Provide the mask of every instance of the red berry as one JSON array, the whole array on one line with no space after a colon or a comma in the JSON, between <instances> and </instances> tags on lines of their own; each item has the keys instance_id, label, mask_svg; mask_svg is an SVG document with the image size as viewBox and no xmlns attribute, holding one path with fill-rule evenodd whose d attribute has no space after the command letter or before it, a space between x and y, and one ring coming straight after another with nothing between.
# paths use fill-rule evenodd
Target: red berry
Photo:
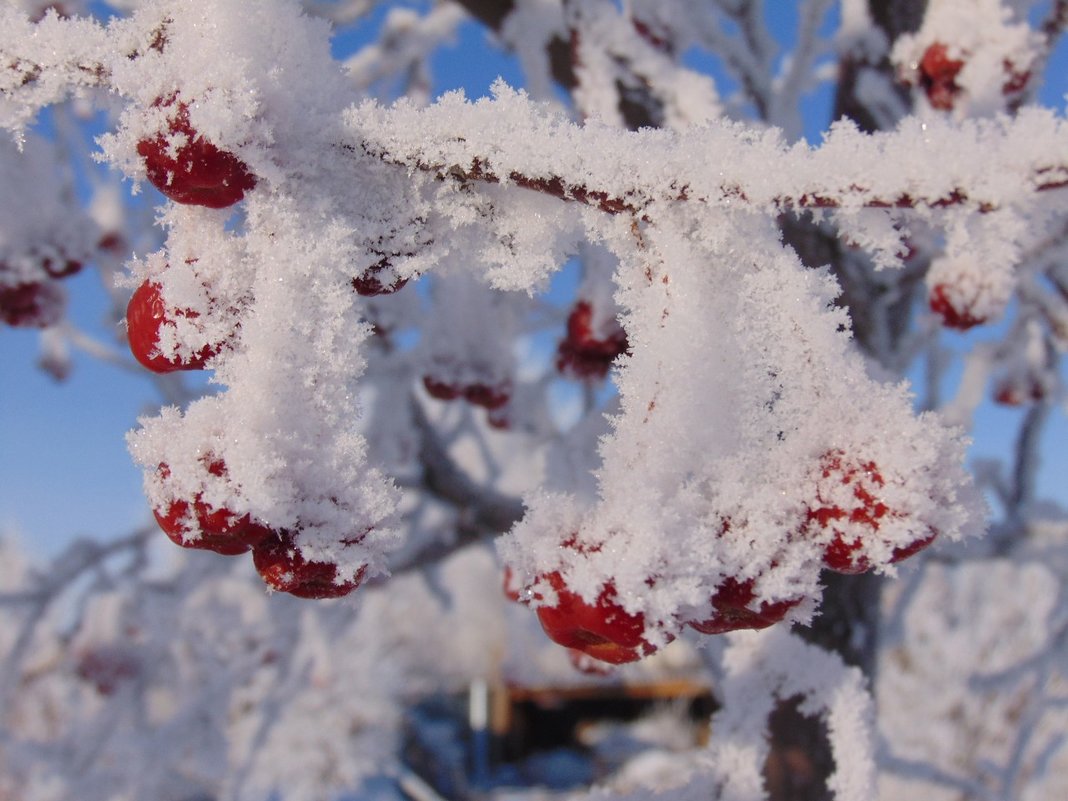
<instances>
[{"instance_id":1,"label":"red berry","mask_svg":"<svg viewBox=\"0 0 1068 801\"><path fill-rule=\"evenodd\" d=\"M755 611L749 607L755 597L753 579L739 581L732 577L728 577L720 585L711 600L714 610L713 617L702 621L689 621L688 625L700 632L708 635L719 634L742 629L761 629L766 628L782 620L787 612L799 603L800 599L787 600L771 603L763 602Z\"/></svg>"},{"instance_id":2,"label":"red berry","mask_svg":"<svg viewBox=\"0 0 1068 801\"><path fill-rule=\"evenodd\" d=\"M831 451L821 458L821 470L823 479L849 487L852 499L844 508L831 499L824 499L817 489L817 505L809 509L807 515L809 524L824 530L830 529L834 534L823 555L823 562L826 567L841 573L861 573L871 569L870 561L862 553L864 542L857 535L847 534L834 524L838 521L847 521L852 529L858 524L873 532L878 531L881 519L889 513L889 508L876 496L885 481L873 461L854 465L844 465L841 451ZM827 492L835 499L838 493Z\"/></svg>"},{"instance_id":3,"label":"red berry","mask_svg":"<svg viewBox=\"0 0 1068 801\"><path fill-rule=\"evenodd\" d=\"M830 530L831 536L823 554L823 566L838 572L848 574L864 573L874 567L864 551L864 545L869 536L876 539L882 522L889 518L900 518L901 514L889 508L878 496L886 483L876 464L872 461L850 464L844 462L844 454L840 451L830 451L821 458L821 475L825 482L823 490L817 489L817 504L807 511L806 529L814 536ZM914 554L928 545L935 539L937 533L927 527L923 535L907 545L894 548L889 562L895 563ZM837 485L847 488L845 493L835 491ZM848 495L849 501L841 500Z\"/></svg>"},{"instance_id":4,"label":"red berry","mask_svg":"<svg viewBox=\"0 0 1068 801\"><path fill-rule=\"evenodd\" d=\"M906 546L895 548L892 553L890 563L897 563L916 554L933 543L937 536L936 532L932 531L926 536L918 539Z\"/></svg>"},{"instance_id":5,"label":"red berry","mask_svg":"<svg viewBox=\"0 0 1068 801\"><path fill-rule=\"evenodd\" d=\"M156 373L165 373L181 370L194 370L203 369L207 361L218 353L218 347L206 346L192 356L184 359L164 357L159 350L161 326L175 324L167 316L159 285L152 282L145 282L134 292L129 302L126 315L128 340L131 351L139 363ZM200 316L193 310L179 310L174 314L192 319Z\"/></svg>"},{"instance_id":6,"label":"red berry","mask_svg":"<svg viewBox=\"0 0 1068 801\"><path fill-rule=\"evenodd\" d=\"M476 383L465 386L464 385L443 380L428 375L423 378L424 387L430 396L443 401L450 401L462 397L471 404L481 406L491 411L499 410L506 405L511 396L511 387L507 382L496 385Z\"/></svg>"},{"instance_id":7,"label":"red berry","mask_svg":"<svg viewBox=\"0 0 1068 801\"><path fill-rule=\"evenodd\" d=\"M324 599L341 597L355 590L362 581L366 569L361 568L352 581L336 583L337 567L332 563L305 560L296 547L290 533L283 531L260 542L253 548L253 560L256 570L270 589L291 594L297 597L309 599Z\"/></svg>"},{"instance_id":8,"label":"red berry","mask_svg":"<svg viewBox=\"0 0 1068 801\"><path fill-rule=\"evenodd\" d=\"M510 397L510 387L506 384L493 386L480 383L476 383L465 387L464 392L464 397L470 404L481 406L491 411L499 409L507 403Z\"/></svg>"},{"instance_id":9,"label":"red berry","mask_svg":"<svg viewBox=\"0 0 1068 801\"><path fill-rule=\"evenodd\" d=\"M397 292L407 284L408 279L395 279L391 284L385 284L379 276L388 266L388 262L384 260L369 268L362 274L352 279L352 286L357 293L363 296L375 296Z\"/></svg>"},{"instance_id":10,"label":"red berry","mask_svg":"<svg viewBox=\"0 0 1068 801\"><path fill-rule=\"evenodd\" d=\"M0 286L0 320L12 327L27 327L46 328L59 322L63 315L64 297L62 290L51 281L37 283L25 283L14 286Z\"/></svg>"},{"instance_id":11,"label":"red berry","mask_svg":"<svg viewBox=\"0 0 1068 801\"><path fill-rule=\"evenodd\" d=\"M54 260L50 258L45 258L42 262L42 267L49 276L57 279L71 276L79 272L82 268L82 263L78 261L69 259L60 259Z\"/></svg>"},{"instance_id":12,"label":"red berry","mask_svg":"<svg viewBox=\"0 0 1068 801\"><path fill-rule=\"evenodd\" d=\"M956 97L961 91L955 80L964 65L963 60L949 58L946 46L940 43L934 43L927 48L920 62L920 85L924 90L932 107L941 110L949 110L953 108Z\"/></svg>"},{"instance_id":13,"label":"red berry","mask_svg":"<svg viewBox=\"0 0 1068 801\"><path fill-rule=\"evenodd\" d=\"M986 322L986 318L975 315L969 305L954 300L953 294L945 284L938 284L932 288L929 301L930 309L940 316L944 326L960 330L966 330Z\"/></svg>"},{"instance_id":14,"label":"red berry","mask_svg":"<svg viewBox=\"0 0 1068 801\"><path fill-rule=\"evenodd\" d=\"M105 696L111 696L121 684L137 677L141 670L140 660L129 648L118 645L101 645L90 649L80 654L75 669L76 676L93 685L98 693Z\"/></svg>"},{"instance_id":15,"label":"red berry","mask_svg":"<svg viewBox=\"0 0 1068 801\"><path fill-rule=\"evenodd\" d=\"M429 376L424 376L423 383L426 390L430 396L443 401L450 401L460 397L463 393L463 388Z\"/></svg>"},{"instance_id":16,"label":"red berry","mask_svg":"<svg viewBox=\"0 0 1068 801\"><path fill-rule=\"evenodd\" d=\"M203 502L202 495L198 492L191 505L186 499L173 499L164 510L154 509L153 513L161 529L177 545L188 548L210 550L223 555L238 555L246 552L273 532L268 528L252 521L251 516L247 514L239 517L229 509L212 507ZM221 479L226 474L225 465L221 460L212 460L208 466L208 473ZM171 473L167 464L161 464L158 469L165 481Z\"/></svg>"},{"instance_id":17,"label":"red berry","mask_svg":"<svg viewBox=\"0 0 1068 801\"><path fill-rule=\"evenodd\" d=\"M646 640L644 615L628 613L618 604L614 586L609 581L593 604L588 603L579 595L569 590L559 572L554 571L542 577L555 591L558 597L555 605L538 607L536 613L545 632L556 643L582 652L595 659L612 664L621 664L636 661L656 651L656 647Z\"/></svg>"},{"instance_id":18,"label":"red berry","mask_svg":"<svg viewBox=\"0 0 1068 801\"><path fill-rule=\"evenodd\" d=\"M616 322L606 336L599 338L594 336L592 329L593 309L587 301L579 301L569 316L567 324L567 337L558 345L557 368L559 372L581 379L603 379L607 374L614 360L628 350L628 343L625 331Z\"/></svg>"},{"instance_id":19,"label":"red berry","mask_svg":"<svg viewBox=\"0 0 1068 801\"><path fill-rule=\"evenodd\" d=\"M996 403L1007 406L1020 406L1030 403L1040 401L1046 396L1046 389L1042 381L1035 377L1019 376L1008 376L999 381L995 389L993 398Z\"/></svg>"},{"instance_id":20,"label":"red berry","mask_svg":"<svg viewBox=\"0 0 1068 801\"><path fill-rule=\"evenodd\" d=\"M200 136L189 122L188 103L178 102L172 97L166 100L158 99L153 105L165 107L177 106L168 121L167 131L158 133L154 138L141 140L137 145L137 152L144 159L148 180L167 197L179 203L204 206L217 209L229 207L242 199L246 191L250 191L256 186L256 179L241 160L231 153L220 149Z\"/></svg>"}]
</instances>

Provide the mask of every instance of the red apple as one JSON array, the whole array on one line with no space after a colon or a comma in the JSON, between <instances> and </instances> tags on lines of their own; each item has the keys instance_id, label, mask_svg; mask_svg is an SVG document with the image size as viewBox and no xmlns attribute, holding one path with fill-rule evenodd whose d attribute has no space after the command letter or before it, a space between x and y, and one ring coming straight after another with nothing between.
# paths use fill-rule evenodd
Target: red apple
<instances>
[{"instance_id":1,"label":"red apple","mask_svg":"<svg viewBox=\"0 0 1068 801\"><path fill-rule=\"evenodd\" d=\"M229 207L243 199L245 193L255 187L256 179L242 161L232 154L203 139L190 123L188 105L172 96L168 99L158 99L153 105L174 109L168 120L168 128L154 137L137 142L137 152L144 159L148 180L166 196L178 203L203 206L218 209Z\"/></svg>"},{"instance_id":2,"label":"red apple","mask_svg":"<svg viewBox=\"0 0 1068 801\"><path fill-rule=\"evenodd\" d=\"M159 351L160 331L164 325L175 325L167 315L167 310L162 298L160 285L146 281L134 292L129 302L126 315L128 340L131 351L139 363L156 373L165 373L181 370L203 370L207 361L219 352L218 346L206 346L192 356L184 359L164 357ZM174 315L194 318L199 315L193 310L177 310Z\"/></svg>"},{"instance_id":3,"label":"red apple","mask_svg":"<svg viewBox=\"0 0 1068 801\"><path fill-rule=\"evenodd\" d=\"M257 544L253 550L253 560L256 570L270 589L309 599L324 599L341 597L355 590L362 581L365 571L362 567L353 580L337 583L337 566L332 563L305 560L296 547L291 532L281 531Z\"/></svg>"}]
</instances>

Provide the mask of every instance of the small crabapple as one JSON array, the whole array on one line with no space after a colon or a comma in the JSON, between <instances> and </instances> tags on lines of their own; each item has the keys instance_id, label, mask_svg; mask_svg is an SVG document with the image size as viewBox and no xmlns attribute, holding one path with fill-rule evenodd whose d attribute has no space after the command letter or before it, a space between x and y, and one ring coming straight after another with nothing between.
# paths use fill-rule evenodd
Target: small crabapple
<instances>
[{"instance_id":1,"label":"small crabapple","mask_svg":"<svg viewBox=\"0 0 1068 801\"><path fill-rule=\"evenodd\" d=\"M381 276L383 272L389 267L389 262L385 259L373 265L360 275L352 279L352 287L360 296L375 296L396 293L408 283L408 278L395 278L392 283L384 283Z\"/></svg>"},{"instance_id":2,"label":"small crabapple","mask_svg":"<svg viewBox=\"0 0 1068 801\"><path fill-rule=\"evenodd\" d=\"M584 600L582 596L570 590L557 570L542 576L557 594L556 604L537 606L536 613L545 633L555 642L565 647L577 650L595 659L612 664L622 664L636 661L654 652L658 649L645 638L646 628L644 614L626 612L618 602L614 585L608 581L593 604Z\"/></svg>"},{"instance_id":3,"label":"small crabapple","mask_svg":"<svg viewBox=\"0 0 1068 801\"><path fill-rule=\"evenodd\" d=\"M464 398L471 404L483 407L490 411L497 410L506 405L511 395L511 388L506 382L495 385L480 383L471 384L464 388Z\"/></svg>"},{"instance_id":4,"label":"small crabapple","mask_svg":"<svg viewBox=\"0 0 1068 801\"><path fill-rule=\"evenodd\" d=\"M687 621L690 627L704 634L713 635L741 629L763 629L781 621L789 610L801 602L799 598L775 602L762 602L755 611L750 607L755 598L754 583L752 579L741 581L733 577L727 577L719 586L711 599L714 612L711 618L699 621Z\"/></svg>"},{"instance_id":5,"label":"small crabapple","mask_svg":"<svg viewBox=\"0 0 1068 801\"><path fill-rule=\"evenodd\" d=\"M202 500L202 495L198 492L191 503L185 499L172 499L164 509L153 509L157 523L172 542L183 547L213 551L222 555L236 555L244 553L271 534L271 529L254 522L249 514L240 516L228 509L211 507ZM219 459L213 459L208 462L208 474L222 479L226 474L225 463ZM170 467L163 462L157 470L165 482L170 476Z\"/></svg>"},{"instance_id":6,"label":"small crabapple","mask_svg":"<svg viewBox=\"0 0 1068 801\"><path fill-rule=\"evenodd\" d=\"M868 536L877 538L881 524L892 518L899 518L901 513L890 508L879 497L886 482L875 462L846 463L842 451L834 450L826 452L821 459L821 475L827 491L816 489L817 503L807 510L805 527L811 534L818 535L829 530L831 537L823 552L823 565L839 573L858 574L870 570L873 566L863 549ZM914 554L933 542L937 534L927 527L924 534L907 544L893 549L889 562L895 563ZM845 493L834 492L836 485L847 488ZM847 495L852 497L848 502L841 499Z\"/></svg>"},{"instance_id":7,"label":"small crabapple","mask_svg":"<svg viewBox=\"0 0 1068 801\"><path fill-rule=\"evenodd\" d=\"M155 373L166 373L181 370L203 370L207 361L218 353L219 346L206 346L190 357L165 357L159 350L161 329L165 325L174 326L174 321L167 316L167 310L161 295L161 287L154 282L146 281L137 288L128 303L126 317L128 342L132 353L140 364ZM192 319L200 315L191 310L177 310L176 315Z\"/></svg>"},{"instance_id":8,"label":"small crabapple","mask_svg":"<svg viewBox=\"0 0 1068 801\"><path fill-rule=\"evenodd\" d=\"M190 123L188 103L177 101L175 94L166 99L160 98L154 102L154 106L174 109L168 118L167 129L137 143L137 152L144 159L148 180L167 197L181 204L198 205L216 209L226 208L242 200L245 193L256 187L256 179L245 164L233 154L219 148L199 135Z\"/></svg>"},{"instance_id":9,"label":"small crabapple","mask_svg":"<svg viewBox=\"0 0 1068 801\"><path fill-rule=\"evenodd\" d=\"M932 107L941 110L949 110L953 108L955 100L961 90L955 79L965 64L963 60L950 58L945 44L936 42L930 45L924 53L919 64L919 81Z\"/></svg>"},{"instance_id":10,"label":"small crabapple","mask_svg":"<svg viewBox=\"0 0 1068 801\"><path fill-rule=\"evenodd\" d=\"M427 374L423 379L423 385L429 395L439 400L450 401L462 397L469 403L482 407L492 412L500 409L507 404L511 396L511 385L506 381L496 384L477 382L465 385L458 382L452 382Z\"/></svg>"},{"instance_id":11,"label":"small crabapple","mask_svg":"<svg viewBox=\"0 0 1068 801\"><path fill-rule=\"evenodd\" d=\"M558 371L581 380L600 380L606 376L614 359L628 351L628 343L625 331L613 319L611 328L601 337L594 336L593 328L593 309L588 301L579 301L568 317L566 338L559 343L556 364Z\"/></svg>"},{"instance_id":12,"label":"small crabapple","mask_svg":"<svg viewBox=\"0 0 1068 801\"><path fill-rule=\"evenodd\" d=\"M141 661L130 647L119 644L108 644L95 646L80 653L75 666L75 673L79 678L93 686L100 695L107 696L113 695L120 685L137 677L142 669Z\"/></svg>"},{"instance_id":13,"label":"small crabapple","mask_svg":"<svg viewBox=\"0 0 1068 801\"><path fill-rule=\"evenodd\" d=\"M429 395L437 400L448 401L455 400L463 395L463 388L454 384L427 375L423 377L423 385Z\"/></svg>"},{"instance_id":14,"label":"small crabapple","mask_svg":"<svg viewBox=\"0 0 1068 801\"><path fill-rule=\"evenodd\" d=\"M269 588L305 599L325 599L342 597L356 589L363 580L366 568L360 568L353 580L337 582L337 566L331 562L308 561L301 555L289 531L280 531L257 544L253 549L253 560L256 570Z\"/></svg>"},{"instance_id":15,"label":"small crabapple","mask_svg":"<svg viewBox=\"0 0 1068 801\"><path fill-rule=\"evenodd\" d=\"M82 269L83 265L80 261L71 259L63 258L54 259L45 257L40 264L49 277L58 279L68 277L76 274Z\"/></svg>"},{"instance_id":16,"label":"small crabapple","mask_svg":"<svg viewBox=\"0 0 1068 801\"><path fill-rule=\"evenodd\" d=\"M944 326L962 331L987 322L986 318L975 314L970 305L959 300L946 284L938 284L931 288L929 299L930 309L940 317Z\"/></svg>"},{"instance_id":17,"label":"small crabapple","mask_svg":"<svg viewBox=\"0 0 1068 801\"><path fill-rule=\"evenodd\" d=\"M62 291L54 282L47 281L23 283L12 286L0 286L0 320L12 327L46 328L59 322L63 315L64 295Z\"/></svg>"}]
</instances>

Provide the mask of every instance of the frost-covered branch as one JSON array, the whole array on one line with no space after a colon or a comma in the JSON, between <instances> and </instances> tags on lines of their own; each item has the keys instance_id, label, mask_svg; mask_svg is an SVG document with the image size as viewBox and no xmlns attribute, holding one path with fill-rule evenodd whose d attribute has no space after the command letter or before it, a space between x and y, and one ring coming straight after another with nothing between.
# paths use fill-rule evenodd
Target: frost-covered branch
<instances>
[{"instance_id":1,"label":"frost-covered branch","mask_svg":"<svg viewBox=\"0 0 1068 801\"><path fill-rule=\"evenodd\" d=\"M392 163L426 171L442 180L512 184L614 213L643 215L655 204L687 201L720 208L746 208L771 214L787 210L871 208L933 210L960 207L987 213L1033 200L1034 194L1068 186L1068 159L1060 122L1042 110L1024 114L1012 121L908 123L896 132L863 137L850 125L836 125L821 147L787 146L772 132L760 134L728 123L679 134L666 131L625 132L591 125L580 128L548 114L503 87L497 100L467 104L459 97L446 98L427 111L401 107L389 110L365 106L349 115L350 122L362 135L364 149ZM525 130L522 148L502 148L501 120ZM646 157L651 149L663 156L653 167ZM1036 149L1035 138L1048 145Z\"/></svg>"}]
</instances>

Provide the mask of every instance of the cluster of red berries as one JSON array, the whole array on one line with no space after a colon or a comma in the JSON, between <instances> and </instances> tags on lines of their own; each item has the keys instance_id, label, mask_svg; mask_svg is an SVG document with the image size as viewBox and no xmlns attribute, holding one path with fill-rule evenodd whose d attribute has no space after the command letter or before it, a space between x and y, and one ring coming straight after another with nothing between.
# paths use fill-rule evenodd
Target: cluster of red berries
<instances>
[{"instance_id":1,"label":"cluster of red berries","mask_svg":"<svg viewBox=\"0 0 1068 801\"><path fill-rule=\"evenodd\" d=\"M153 512L160 527L173 542L183 547L210 550L223 555L238 555L251 551L256 570L270 588L304 598L337 598L357 589L364 576L363 569L351 580L339 582L335 563L305 560L298 549L293 531L270 528L248 515L238 515L227 508L210 506L199 492L190 498L172 494L168 502ZM236 204L258 184L255 176L241 159L202 138L190 123L189 105L173 95L155 100L153 106L169 110L166 129L137 143L137 152L144 161L148 180L167 197L178 203L221 209ZM160 347L165 326L176 327L176 320L198 318L194 309L168 309L157 282L146 281L131 295L126 314L129 345L135 358L145 367L157 373L204 369L210 359L219 353L224 343L207 344L191 356L164 356ZM375 276L388 265L385 260L352 282L357 293L372 295L399 289L403 281L386 286ZM205 482L227 480L226 464L216 457L203 460ZM171 474L169 465L160 463L157 475L165 487Z\"/></svg>"},{"instance_id":2,"label":"cluster of red berries","mask_svg":"<svg viewBox=\"0 0 1068 801\"><path fill-rule=\"evenodd\" d=\"M606 376L614 360L628 351L628 340L625 332L615 319L595 335L593 328L593 308L588 301L579 301L568 316L566 337L558 345L556 365L559 372L581 380L601 380Z\"/></svg>"},{"instance_id":3,"label":"cluster of red berries","mask_svg":"<svg viewBox=\"0 0 1068 801\"><path fill-rule=\"evenodd\" d=\"M1049 394L1049 386L1044 376L1033 370L1003 374L996 382L993 394L993 400L997 403L1004 406L1017 407L1043 401Z\"/></svg>"},{"instance_id":4,"label":"cluster of red berries","mask_svg":"<svg viewBox=\"0 0 1068 801\"><path fill-rule=\"evenodd\" d=\"M438 378L428 375L423 378L424 387L430 396L439 400L450 401L462 398L472 405L480 406L490 411L498 410L507 404L511 395L511 386L506 382L492 384L477 382L467 384Z\"/></svg>"},{"instance_id":5,"label":"cluster of red berries","mask_svg":"<svg viewBox=\"0 0 1068 801\"><path fill-rule=\"evenodd\" d=\"M628 612L620 602L613 581L607 581L592 604L570 588L558 570L539 574L528 588L519 587L510 569L505 570L504 591L511 600L526 604L537 601L536 614L549 639L571 650L572 663L586 672L595 669L588 660L617 665L636 661L658 650L648 632L645 616L640 612ZM880 524L901 516L879 497L885 482L874 462L848 462L843 452L834 449L821 457L814 503L808 508L799 533L802 538L827 541L822 554L823 567L839 572L852 574L864 572L875 567L865 552L866 541L879 538ZM712 616L676 620L678 627L687 626L703 634L712 635L738 630L760 630L782 621L804 598L800 597L756 604L756 578L723 577L709 600ZM927 529L911 543L893 548L889 562L895 563L915 554L932 543L936 535L932 529ZM573 534L561 546L582 554L598 550L577 544L577 535ZM555 602L546 604L538 588L548 586L555 595ZM661 630L657 642L672 641L672 632ZM724 521L722 535L729 536L730 524ZM846 522L852 535L845 534Z\"/></svg>"},{"instance_id":6,"label":"cluster of red berries","mask_svg":"<svg viewBox=\"0 0 1068 801\"><path fill-rule=\"evenodd\" d=\"M264 525L248 514L239 515L225 507L215 507L205 501L201 492L191 498L173 497L161 507L153 510L159 526L172 542L186 548L208 550L227 556L236 556L251 551L254 565L260 576L271 589L307 599L340 598L356 589L362 581L365 572L360 570L353 580L337 582L337 567L334 563L306 560L297 548L292 531L274 529ZM201 460L206 472L205 481L227 481L226 463L216 457ZM171 474L168 464L160 464L156 472L165 487Z\"/></svg>"},{"instance_id":7,"label":"cluster of red berries","mask_svg":"<svg viewBox=\"0 0 1068 801\"><path fill-rule=\"evenodd\" d=\"M41 271L45 274L38 280L18 280L11 277L12 269L0 261L0 321L11 327L45 328L56 324L63 316L64 296L56 281L81 271L82 263L75 259L46 257L40 260Z\"/></svg>"}]
</instances>

